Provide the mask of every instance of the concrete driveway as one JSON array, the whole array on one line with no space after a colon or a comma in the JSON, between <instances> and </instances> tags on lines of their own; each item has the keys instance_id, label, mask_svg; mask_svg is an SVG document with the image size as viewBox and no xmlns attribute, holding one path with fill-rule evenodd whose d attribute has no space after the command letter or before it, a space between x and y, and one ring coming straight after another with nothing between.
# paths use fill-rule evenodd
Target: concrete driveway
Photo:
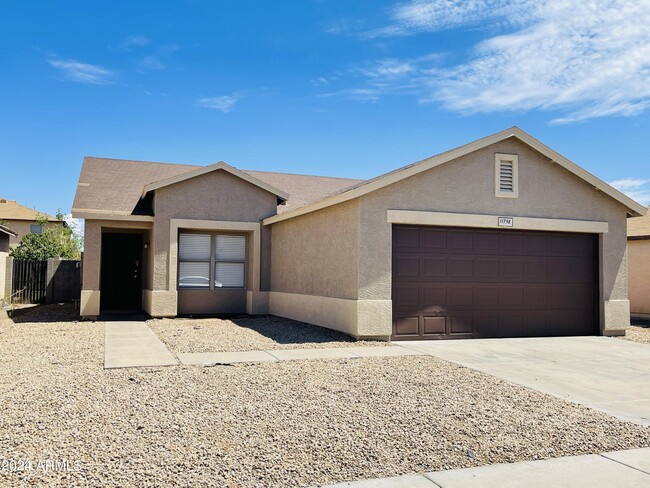
<instances>
[{"instance_id":1,"label":"concrete driveway","mask_svg":"<svg viewBox=\"0 0 650 488\"><path fill-rule=\"evenodd\" d=\"M399 342L400 345L489 374L507 381L584 405L642 425L650 426L650 345L641 344L613 338L601 337L558 337L552 338L485 339L479 340Z\"/></svg>"}]
</instances>

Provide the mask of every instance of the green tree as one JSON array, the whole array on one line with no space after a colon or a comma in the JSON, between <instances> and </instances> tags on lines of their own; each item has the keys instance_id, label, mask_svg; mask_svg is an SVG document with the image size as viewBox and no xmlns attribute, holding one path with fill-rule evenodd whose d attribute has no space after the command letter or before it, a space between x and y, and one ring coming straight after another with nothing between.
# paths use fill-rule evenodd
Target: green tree
<instances>
[{"instance_id":1,"label":"green tree","mask_svg":"<svg viewBox=\"0 0 650 488\"><path fill-rule=\"evenodd\" d=\"M42 227L42 233L38 234L34 233L25 234L17 247L11 250L10 255L16 259L23 260L44 260L54 257L60 257L64 259L76 260L80 259L81 240L74 233L70 227L62 225L50 225L46 226L47 220L47 216L39 216L37 221ZM58 212L56 216L59 220L63 221L64 216L62 212Z\"/></svg>"}]
</instances>

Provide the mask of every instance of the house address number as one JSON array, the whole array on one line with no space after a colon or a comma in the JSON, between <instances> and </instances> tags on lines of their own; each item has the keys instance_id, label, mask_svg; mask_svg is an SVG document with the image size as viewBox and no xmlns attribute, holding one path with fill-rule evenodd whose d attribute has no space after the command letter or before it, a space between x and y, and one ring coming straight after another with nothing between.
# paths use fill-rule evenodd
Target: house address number
<instances>
[{"instance_id":1,"label":"house address number","mask_svg":"<svg viewBox=\"0 0 650 488\"><path fill-rule=\"evenodd\" d=\"M499 217L498 220L498 226L505 227L513 227L514 223L514 219L511 217Z\"/></svg>"}]
</instances>

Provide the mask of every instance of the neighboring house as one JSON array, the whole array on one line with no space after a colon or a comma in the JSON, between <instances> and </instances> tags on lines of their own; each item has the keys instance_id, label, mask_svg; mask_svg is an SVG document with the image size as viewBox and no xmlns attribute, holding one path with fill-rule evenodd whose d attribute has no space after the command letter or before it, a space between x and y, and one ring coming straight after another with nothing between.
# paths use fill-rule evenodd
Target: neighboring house
<instances>
[{"instance_id":1,"label":"neighboring house","mask_svg":"<svg viewBox=\"0 0 650 488\"><path fill-rule=\"evenodd\" d=\"M0 299L5 298L5 296L11 293L11 290L7 290L7 278L6 280L7 272L7 260L10 248L10 239L16 237L16 234L6 226L0 225Z\"/></svg>"},{"instance_id":2,"label":"neighboring house","mask_svg":"<svg viewBox=\"0 0 650 488\"><path fill-rule=\"evenodd\" d=\"M237 170L223 162L203 167L85 157L72 216L86 219L81 314L89 318L111 310L143 310L155 317L227 313L273 314L344 331L356 337L411 339L601 334L622 335L629 322L626 259L626 218L645 214L645 208L516 127L366 181Z\"/></svg>"},{"instance_id":3,"label":"neighboring house","mask_svg":"<svg viewBox=\"0 0 650 488\"><path fill-rule=\"evenodd\" d=\"M643 217L635 218L628 220L628 227L627 231L628 239L628 268L629 296L632 315L642 316L646 316L650 317L650 214Z\"/></svg>"},{"instance_id":4,"label":"neighboring house","mask_svg":"<svg viewBox=\"0 0 650 488\"><path fill-rule=\"evenodd\" d=\"M43 230L43 225L38 222L42 218L47 218L46 225L64 225L64 222L52 216L47 215L25 206L19 204L14 200L8 200L4 198L0 198L0 221L10 228L16 235L11 237L10 242L10 247L13 248L19 244L23 236L30 233L41 233Z\"/></svg>"}]
</instances>

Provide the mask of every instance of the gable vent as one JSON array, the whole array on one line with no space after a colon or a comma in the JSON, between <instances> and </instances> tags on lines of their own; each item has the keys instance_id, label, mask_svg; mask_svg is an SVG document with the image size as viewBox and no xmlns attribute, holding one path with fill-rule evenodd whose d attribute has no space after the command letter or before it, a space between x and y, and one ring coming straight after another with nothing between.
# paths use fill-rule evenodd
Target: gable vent
<instances>
[{"instance_id":1,"label":"gable vent","mask_svg":"<svg viewBox=\"0 0 650 488\"><path fill-rule=\"evenodd\" d=\"M499 178L499 188L500 192L513 192L514 188L513 177L513 163L510 161L500 161Z\"/></svg>"},{"instance_id":2,"label":"gable vent","mask_svg":"<svg viewBox=\"0 0 650 488\"><path fill-rule=\"evenodd\" d=\"M518 156L511 154L495 154L495 172L494 176L495 184L495 196L506 198L518 198Z\"/></svg>"}]
</instances>

